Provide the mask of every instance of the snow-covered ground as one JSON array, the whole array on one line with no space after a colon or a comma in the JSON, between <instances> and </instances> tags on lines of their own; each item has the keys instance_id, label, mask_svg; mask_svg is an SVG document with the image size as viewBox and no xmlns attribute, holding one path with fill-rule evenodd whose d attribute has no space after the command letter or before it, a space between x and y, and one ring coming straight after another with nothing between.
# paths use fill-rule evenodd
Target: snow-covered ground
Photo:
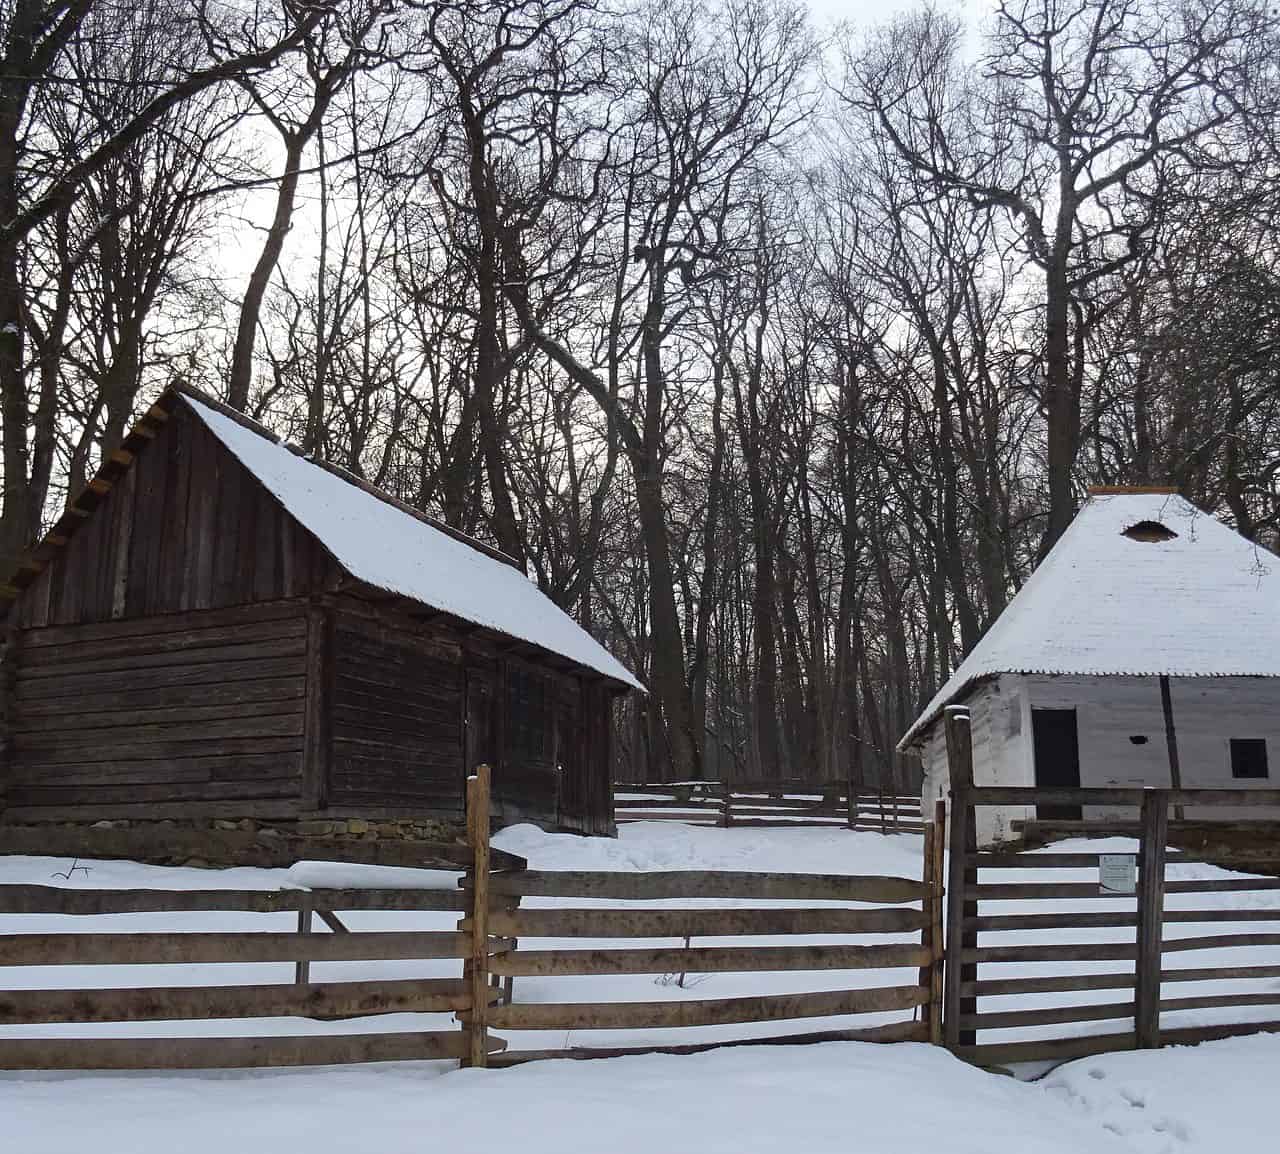
<instances>
[{"instance_id":1,"label":"snow-covered ground","mask_svg":"<svg viewBox=\"0 0 1280 1154\"><path fill-rule=\"evenodd\" d=\"M1267 1095L1256 1092L1267 1071L1280 1070L1280 1035L1263 1035L1188 1048L1087 1059L1062 1067L1034 1083L981 1073L928 1046L845 1044L740 1048L690 1056L651 1056L587 1062L540 1062L510 1070L458 1071L449 1062L183 1075L0 1075L0 1129L6 1147L25 1152L295 1150L312 1152L377 1150L382 1154L455 1145L468 1151L651 1151L856 1150L865 1151L1261 1151L1273 1147ZM644 823L625 827L617 840L546 834L527 826L505 831L494 840L541 869L667 870L688 868L919 875L921 839L833 829L720 829ZM912 981L906 973L696 975L680 988L669 977L649 975L516 980L519 1001L700 998ZM286 871L165 869L124 862L93 862L67 879L64 859L0 857L0 882L105 887L269 889L325 879L315 866ZM292 966L99 967L0 968L0 988L291 981ZM448 1017L393 1015L348 1024L286 1020L1 1028L4 1036L334 1032L447 1027ZM669 1032L508 1034L513 1048L694 1040L867 1024L893 1016ZM293 915L203 914L126 915L73 919L79 930L291 929ZM313 980L443 975L456 971L450 962L313 964ZM348 914L354 928L446 928L453 914ZM1192 896L1191 908L1275 908L1280 922L1280 894L1247 892ZM66 930L66 917L0 917L0 933ZM1268 922L1176 927L1177 934L1269 929ZM1232 951L1228 964L1276 964L1280 950ZM1177 955L1178 966L1226 964L1216 950ZM1220 988L1218 983L1185 983L1165 996L1186 996ZM1212 877L1222 871L1191 864L1175 867L1174 876ZM1072 940L1105 940L1126 931L1079 930ZM1054 966L1002 967L1003 974L1053 972ZM1178 1026L1223 1016L1181 1014ZM1116 1029L1106 1022L1054 1030ZM1117 993L1082 995L1100 1001Z\"/></svg>"},{"instance_id":2,"label":"snow-covered ground","mask_svg":"<svg viewBox=\"0 0 1280 1154\"><path fill-rule=\"evenodd\" d=\"M126 1075L45 1077L0 1075L0 1110L6 1149L29 1154L212 1154L295 1151L311 1154L418 1154L433 1150L488 1154L775 1154L782 1150L808 1154L1001 1154L1262 1154L1275 1148L1273 1110L1264 1085L1280 1066L1280 1035L1262 1035L1186 1048L1102 1057L1071 1063L1036 1084L983 1073L928 1045L851 1043L730 1049L695 1055L538 1062L508 1070L451 1070L439 1063L175 1076Z\"/></svg>"}]
</instances>

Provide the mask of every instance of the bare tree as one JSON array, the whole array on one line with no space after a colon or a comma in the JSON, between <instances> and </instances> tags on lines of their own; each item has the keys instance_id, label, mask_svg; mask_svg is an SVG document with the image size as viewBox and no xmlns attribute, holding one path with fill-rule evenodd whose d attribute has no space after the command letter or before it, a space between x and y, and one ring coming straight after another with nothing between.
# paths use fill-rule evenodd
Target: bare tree
<instances>
[{"instance_id":1,"label":"bare tree","mask_svg":"<svg viewBox=\"0 0 1280 1154\"><path fill-rule=\"evenodd\" d=\"M1086 342L1093 317L1090 298L1107 276L1142 252L1153 218L1141 190L1163 158L1196 153L1200 163L1232 164L1232 157L1216 149L1219 134L1241 119L1272 116L1272 94L1259 82L1274 17L1266 6L1246 0L1202 0L1175 6L1155 0L1087 0L1064 8L1053 0L1002 0L982 63L973 114L958 122L948 114L949 74L959 67L961 28L932 12L904 19L863 52L851 54L844 100L871 111L899 153L944 191L1005 211L1025 255L1044 276L1042 366L1048 508L1041 553L1057 540L1074 512L1073 471L1080 445Z\"/></svg>"},{"instance_id":2,"label":"bare tree","mask_svg":"<svg viewBox=\"0 0 1280 1154\"><path fill-rule=\"evenodd\" d=\"M325 0L301 6L280 24L262 25L242 37L236 51L224 55L213 47L222 42L220 31L206 20L204 7L173 0L169 19L208 49L197 62L184 57L170 62L165 74L156 78L142 106L124 110L110 124L94 123L75 149L47 148L48 137L35 129L36 109L51 94L74 92L74 77L66 61L69 47L83 32L91 10L99 16L97 27L106 29L132 7L114 0L12 0L0 18L0 420L3 424L4 501L0 516L0 563L12 570L39 526L43 494L32 486L30 377L26 363L24 309L26 297L25 256L28 239L39 226L64 212L84 182L127 151L176 107L217 85L272 67L302 44L325 15Z\"/></svg>"}]
</instances>

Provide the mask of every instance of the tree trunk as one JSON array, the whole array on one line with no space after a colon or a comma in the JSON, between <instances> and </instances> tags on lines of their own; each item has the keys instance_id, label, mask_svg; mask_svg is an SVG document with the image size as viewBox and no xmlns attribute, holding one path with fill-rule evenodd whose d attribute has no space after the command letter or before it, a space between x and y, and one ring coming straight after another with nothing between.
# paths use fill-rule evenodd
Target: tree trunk
<instances>
[{"instance_id":1,"label":"tree trunk","mask_svg":"<svg viewBox=\"0 0 1280 1154\"><path fill-rule=\"evenodd\" d=\"M240 312L229 379L228 402L233 408L247 410L252 380L254 351L259 320L264 297L281 255L291 224L299 179L302 157L306 141L302 134L296 133L286 138L286 156L283 174L277 194L276 205L265 243L249 279Z\"/></svg>"}]
</instances>

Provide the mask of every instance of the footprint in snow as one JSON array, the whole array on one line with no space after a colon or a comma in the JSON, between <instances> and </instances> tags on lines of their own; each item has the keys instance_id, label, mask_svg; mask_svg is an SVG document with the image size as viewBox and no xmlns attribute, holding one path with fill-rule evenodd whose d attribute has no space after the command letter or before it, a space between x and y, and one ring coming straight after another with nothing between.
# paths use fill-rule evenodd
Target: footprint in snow
<instances>
[{"instance_id":1,"label":"footprint in snow","mask_svg":"<svg viewBox=\"0 0 1280 1154\"><path fill-rule=\"evenodd\" d=\"M1088 1073L1090 1077L1096 1080L1103 1080L1107 1077L1105 1070L1096 1067L1090 1069Z\"/></svg>"},{"instance_id":2,"label":"footprint in snow","mask_svg":"<svg viewBox=\"0 0 1280 1154\"><path fill-rule=\"evenodd\" d=\"M1167 1118L1163 1118L1152 1124L1151 1128L1155 1133L1166 1134L1184 1143L1189 1143L1192 1137L1190 1128L1181 1122Z\"/></svg>"}]
</instances>

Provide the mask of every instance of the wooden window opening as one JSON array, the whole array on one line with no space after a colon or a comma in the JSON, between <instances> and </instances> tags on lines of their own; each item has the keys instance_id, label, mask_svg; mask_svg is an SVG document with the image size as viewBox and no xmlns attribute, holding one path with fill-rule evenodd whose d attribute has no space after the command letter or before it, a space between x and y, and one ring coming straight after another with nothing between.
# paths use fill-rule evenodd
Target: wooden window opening
<instances>
[{"instance_id":1,"label":"wooden window opening","mask_svg":"<svg viewBox=\"0 0 1280 1154\"><path fill-rule=\"evenodd\" d=\"M1265 779L1269 777L1266 740L1258 738L1233 739L1229 740L1232 775L1234 779Z\"/></svg>"}]
</instances>

